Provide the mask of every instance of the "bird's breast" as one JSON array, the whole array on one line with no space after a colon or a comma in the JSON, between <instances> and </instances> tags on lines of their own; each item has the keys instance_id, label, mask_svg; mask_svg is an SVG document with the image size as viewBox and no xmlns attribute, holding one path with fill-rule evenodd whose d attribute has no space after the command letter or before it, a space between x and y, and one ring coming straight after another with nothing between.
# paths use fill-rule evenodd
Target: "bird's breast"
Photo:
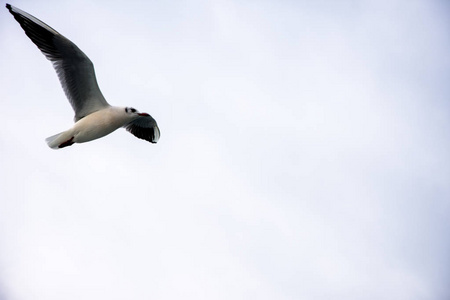
<instances>
[{"instance_id":1,"label":"bird's breast","mask_svg":"<svg viewBox=\"0 0 450 300\"><path fill-rule=\"evenodd\" d=\"M121 114L117 112L117 110L112 109L107 109L101 110L93 113L87 116L76 122L73 128L74 132L74 142L81 143L97 139L109 134L119 128L126 124L128 120Z\"/></svg>"}]
</instances>

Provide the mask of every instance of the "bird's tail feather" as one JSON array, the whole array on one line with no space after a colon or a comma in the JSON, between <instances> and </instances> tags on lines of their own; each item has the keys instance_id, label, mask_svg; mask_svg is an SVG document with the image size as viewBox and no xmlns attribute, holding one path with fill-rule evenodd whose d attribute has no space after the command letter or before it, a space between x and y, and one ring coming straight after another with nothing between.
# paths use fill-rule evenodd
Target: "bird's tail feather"
<instances>
[{"instance_id":1,"label":"bird's tail feather","mask_svg":"<svg viewBox=\"0 0 450 300\"><path fill-rule=\"evenodd\" d=\"M71 136L71 132L65 131L49 137L45 140L50 148L55 149L57 149L72 145L73 144L72 139L73 141L73 137Z\"/></svg>"}]
</instances>

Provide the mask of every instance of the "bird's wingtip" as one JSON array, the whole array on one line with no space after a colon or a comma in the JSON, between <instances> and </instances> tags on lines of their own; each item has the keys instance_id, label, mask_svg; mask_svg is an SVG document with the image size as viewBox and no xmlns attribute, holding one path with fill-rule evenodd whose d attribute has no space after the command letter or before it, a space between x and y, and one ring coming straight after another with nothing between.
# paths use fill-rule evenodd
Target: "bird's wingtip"
<instances>
[{"instance_id":1,"label":"bird's wingtip","mask_svg":"<svg viewBox=\"0 0 450 300\"><path fill-rule=\"evenodd\" d=\"M6 3L6 7L9 11L10 10L12 9L10 4L8 3Z\"/></svg>"}]
</instances>

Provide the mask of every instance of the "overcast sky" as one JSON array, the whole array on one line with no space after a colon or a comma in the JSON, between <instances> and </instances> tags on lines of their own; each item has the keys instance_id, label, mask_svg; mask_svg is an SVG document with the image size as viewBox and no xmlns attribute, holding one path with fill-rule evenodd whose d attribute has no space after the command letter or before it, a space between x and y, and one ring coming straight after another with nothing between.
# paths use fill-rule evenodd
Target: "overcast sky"
<instances>
[{"instance_id":1,"label":"overcast sky","mask_svg":"<svg viewBox=\"0 0 450 300\"><path fill-rule=\"evenodd\" d=\"M311 299L381 300L449 299L450 257L450 83L450 6L446 1L416 0L342 1L225 1L221 0L169 1L14 1L10 3L38 17L78 45L93 61L101 90L111 105L132 106L155 117L161 130L161 140L155 145L138 139L122 129L102 139L54 151L45 144L45 138L72 127L73 112L61 88L50 62L39 52L5 8L2 0L0 15L0 152L0 300L159 299Z\"/></svg>"}]
</instances>

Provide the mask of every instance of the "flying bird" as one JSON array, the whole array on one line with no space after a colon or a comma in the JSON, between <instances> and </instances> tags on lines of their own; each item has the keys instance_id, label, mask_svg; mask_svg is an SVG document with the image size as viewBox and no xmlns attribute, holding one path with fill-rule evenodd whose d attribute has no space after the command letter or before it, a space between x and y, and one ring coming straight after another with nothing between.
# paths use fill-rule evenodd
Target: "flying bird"
<instances>
[{"instance_id":1,"label":"flying bird","mask_svg":"<svg viewBox=\"0 0 450 300\"><path fill-rule=\"evenodd\" d=\"M98 86L93 65L90 59L71 41L46 24L35 17L7 3L6 7L23 29L25 33L53 65L63 89L75 113L74 119L75 123L72 128L47 138L46 142L50 148L55 149L63 148L78 143L88 142L106 136L122 126L137 137L153 143L158 142L160 135L160 131L156 122L148 113L139 113L136 109L129 107L119 107L108 104Z\"/></svg>"}]
</instances>

